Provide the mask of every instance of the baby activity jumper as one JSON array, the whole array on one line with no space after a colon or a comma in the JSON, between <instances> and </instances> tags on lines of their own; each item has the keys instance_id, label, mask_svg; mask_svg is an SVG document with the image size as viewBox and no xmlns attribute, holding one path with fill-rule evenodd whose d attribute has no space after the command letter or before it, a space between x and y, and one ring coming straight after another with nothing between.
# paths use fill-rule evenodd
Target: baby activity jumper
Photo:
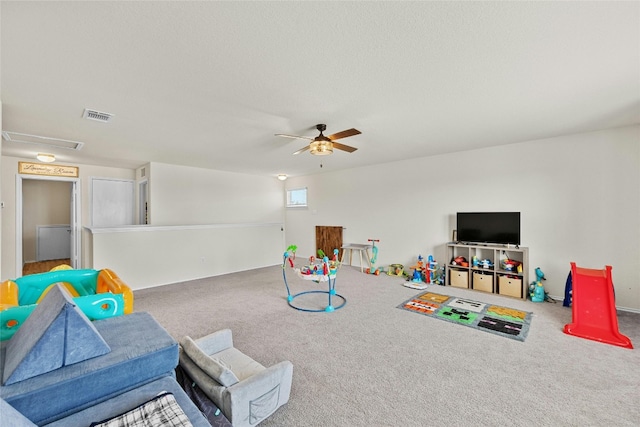
<instances>
[{"instance_id":1,"label":"baby activity jumper","mask_svg":"<svg viewBox=\"0 0 640 427\"><path fill-rule=\"evenodd\" d=\"M346 304L346 299L342 296L336 293L335 287L338 264L338 251L334 249L334 256L331 261L326 255L319 259L312 256L309 260L309 263L301 268L295 268L295 253L297 246L291 244L284 253L282 266L283 274L283 278L287 292L287 303L293 308L300 311L311 312L331 312L341 308ZM289 285L286 272L288 268L293 269L297 276L305 281L310 281L316 283L322 283L326 282L328 286L328 290L308 290L292 294ZM296 299L310 294L326 294L328 298L328 303L326 307L322 308L315 308L300 304L301 299ZM333 306L333 300L338 299L339 305Z\"/></svg>"}]
</instances>

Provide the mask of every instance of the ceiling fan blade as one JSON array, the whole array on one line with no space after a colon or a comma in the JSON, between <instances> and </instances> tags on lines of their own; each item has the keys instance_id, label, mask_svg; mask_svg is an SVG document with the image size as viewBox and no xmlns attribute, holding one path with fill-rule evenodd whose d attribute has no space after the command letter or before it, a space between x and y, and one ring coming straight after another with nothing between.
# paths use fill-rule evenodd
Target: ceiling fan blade
<instances>
[{"instance_id":1,"label":"ceiling fan blade","mask_svg":"<svg viewBox=\"0 0 640 427\"><path fill-rule=\"evenodd\" d=\"M299 139L304 139L311 140L315 139L313 137L301 136L292 135L284 134L275 134L275 136L286 137L286 138Z\"/></svg>"},{"instance_id":2,"label":"ceiling fan blade","mask_svg":"<svg viewBox=\"0 0 640 427\"><path fill-rule=\"evenodd\" d=\"M357 148L346 145L336 142L332 142L333 148L345 151L351 153L357 150Z\"/></svg>"},{"instance_id":3,"label":"ceiling fan blade","mask_svg":"<svg viewBox=\"0 0 640 427\"><path fill-rule=\"evenodd\" d=\"M329 138L329 139L333 141L339 139L361 134L361 132L354 128L346 130L334 134L327 137Z\"/></svg>"},{"instance_id":4,"label":"ceiling fan blade","mask_svg":"<svg viewBox=\"0 0 640 427\"><path fill-rule=\"evenodd\" d=\"M301 153L310 149L310 145L308 145L299 150L293 153L293 155L296 155Z\"/></svg>"}]
</instances>

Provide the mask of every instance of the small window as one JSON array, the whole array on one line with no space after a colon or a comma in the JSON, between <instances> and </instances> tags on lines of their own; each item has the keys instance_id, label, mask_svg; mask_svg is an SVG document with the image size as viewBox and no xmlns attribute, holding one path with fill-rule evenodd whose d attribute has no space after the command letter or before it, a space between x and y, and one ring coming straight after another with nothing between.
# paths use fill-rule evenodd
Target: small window
<instances>
[{"instance_id":1,"label":"small window","mask_svg":"<svg viewBox=\"0 0 640 427\"><path fill-rule=\"evenodd\" d=\"M295 189L287 190L287 207L307 207L307 188L299 188Z\"/></svg>"}]
</instances>

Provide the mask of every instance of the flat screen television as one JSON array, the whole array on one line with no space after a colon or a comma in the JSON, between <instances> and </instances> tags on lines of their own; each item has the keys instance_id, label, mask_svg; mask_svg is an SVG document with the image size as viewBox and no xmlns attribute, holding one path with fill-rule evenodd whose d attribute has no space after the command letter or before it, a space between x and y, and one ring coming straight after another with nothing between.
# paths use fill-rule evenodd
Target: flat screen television
<instances>
[{"instance_id":1,"label":"flat screen television","mask_svg":"<svg viewBox=\"0 0 640 427\"><path fill-rule=\"evenodd\" d=\"M457 241L461 242L478 243L486 243L520 245L520 212L457 212Z\"/></svg>"}]
</instances>

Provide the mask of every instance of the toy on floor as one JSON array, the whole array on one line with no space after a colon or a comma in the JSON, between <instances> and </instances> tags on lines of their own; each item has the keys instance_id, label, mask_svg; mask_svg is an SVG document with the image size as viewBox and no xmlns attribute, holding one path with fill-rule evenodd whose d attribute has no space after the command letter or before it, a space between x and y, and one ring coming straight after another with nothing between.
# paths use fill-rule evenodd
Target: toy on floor
<instances>
[{"instance_id":1,"label":"toy on floor","mask_svg":"<svg viewBox=\"0 0 640 427\"><path fill-rule=\"evenodd\" d=\"M366 239L370 242L372 242L372 257L370 260L371 267L366 269L366 273L368 274L372 274L379 275L381 271L381 269L380 268L375 266L375 265L377 261L378 252L378 248L375 244L381 240L373 239Z\"/></svg>"},{"instance_id":2,"label":"toy on floor","mask_svg":"<svg viewBox=\"0 0 640 427\"><path fill-rule=\"evenodd\" d=\"M424 267L424 263L422 255L419 254L417 259L418 259L417 263L414 266L410 267L413 271L412 278L411 276L411 281L417 283L422 282L422 278Z\"/></svg>"},{"instance_id":3,"label":"toy on floor","mask_svg":"<svg viewBox=\"0 0 640 427\"><path fill-rule=\"evenodd\" d=\"M546 296L544 287L541 282L546 279L544 274L539 267L535 269L536 275L536 281L530 284L530 297L533 302L543 302L546 300Z\"/></svg>"},{"instance_id":4,"label":"toy on floor","mask_svg":"<svg viewBox=\"0 0 640 427\"><path fill-rule=\"evenodd\" d=\"M392 276L403 276L405 275L404 270L404 266L401 264L390 264L387 270L387 275Z\"/></svg>"},{"instance_id":5,"label":"toy on floor","mask_svg":"<svg viewBox=\"0 0 640 427\"><path fill-rule=\"evenodd\" d=\"M343 307L346 303L346 299L335 292L335 284L338 267L337 256L337 250L334 250L334 261L325 256L318 260L312 256L309 259L310 263L300 268L295 268L294 263L296 246L291 244L283 254L283 262L282 266L283 278L287 292L287 301L290 306L300 311L311 312L331 312ZM328 291L318 290L305 291L294 294L291 293L286 273L287 267L287 262L299 278L317 283L324 282L328 283ZM293 301L298 297L309 294L317 294L315 293L328 294L328 305L322 309L309 308L296 305ZM338 298L342 300L341 304L333 307L332 298ZM324 251L318 250L318 254L324 255Z\"/></svg>"},{"instance_id":6,"label":"toy on floor","mask_svg":"<svg viewBox=\"0 0 640 427\"><path fill-rule=\"evenodd\" d=\"M441 266L434 260L432 255L429 255L427 263L428 280L425 280L426 283L444 285L444 267Z\"/></svg>"},{"instance_id":7,"label":"toy on floor","mask_svg":"<svg viewBox=\"0 0 640 427\"><path fill-rule=\"evenodd\" d=\"M411 280L412 282L419 283L423 282L427 284L431 283L435 280L438 269L438 264L434 259L432 255L429 255L426 262L422 256L418 254L418 260L415 266L411 266L414 270Z\"/></svg>"},{"instance_id":8,"label":"toy on floor","mask_svg":"<svg viewBox=\"0 0 640 427\"><path fill-rule=\"evenodd\" d=\"M68 266L57 266L50 272L28 275L12 280L8 280L0 284L0 341L10 339L33 311L37 305L53 286L60 283L71 293L74 302L90 320L97 320L131 313L133 309L133 292L114 272L108 269L97 270L89 269L83 269L75 270Z\"/></svg>"},{"instance_id":9,"label":"toy on floor","mask_svg":"<svg viewBox=\"0 0 640 427\"><path fill-rule=\"evenodd\" d=\"M414 270L412 275L403 286L413 289L423 290L427 288L433 277L431 269L435 270L435 262L433 259L432 255L429 255L426 266L422 255L418 255L418 261L414 266L410 267Z\"/></svg>"},{"instance_id":10,"label":"toy on floor","mask_svg":"<svg viewBox=\"0 0 640 427\"><path fill-rule=\"evenodd\" d=\"M437 282L436 281L436 274L438 270L438 265L436 261L434 259L432 255L429 255L427 259L425 275L425 282L428 284Z\"/></svg>"},{"instance_id":11,"label":"toy on floor","mask_svg":"<svg viewBox=\"0 0 640 427\"><path fill-rule=\"evenodd\" d=\"M572 323L565 325L564 333L583 338L632 349L633 345L628 337L619 332L612 275L612 267L607 265L604 270L590 269L578 267L571 261L572 291Z\"/></svg>"}]
</instances>

